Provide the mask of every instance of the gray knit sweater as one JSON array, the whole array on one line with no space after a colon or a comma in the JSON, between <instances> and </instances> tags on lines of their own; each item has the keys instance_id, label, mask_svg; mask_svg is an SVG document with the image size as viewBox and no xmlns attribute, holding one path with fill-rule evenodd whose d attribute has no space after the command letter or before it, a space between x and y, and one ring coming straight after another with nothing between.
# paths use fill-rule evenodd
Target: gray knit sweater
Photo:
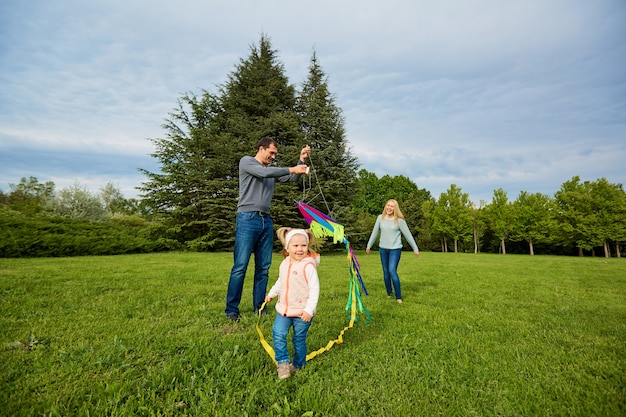
<instances>
[{"instance_id":1,"label":"gray knit sweater","mask_svg":"<svg viewBox=\"0 0 626 417\"><path fill-rule=\"evenodd\" d=\"M282 182L295 181L301 176L297 174L289 174L289 168L284 168L264 166L251 156L245 156L241 158L239 165L239 196L237 213L255 211L259 211L270 214L270 205L274 190L275 182ZM300 160L297 165L304 164Z\"/></svg>"}]
</instances>

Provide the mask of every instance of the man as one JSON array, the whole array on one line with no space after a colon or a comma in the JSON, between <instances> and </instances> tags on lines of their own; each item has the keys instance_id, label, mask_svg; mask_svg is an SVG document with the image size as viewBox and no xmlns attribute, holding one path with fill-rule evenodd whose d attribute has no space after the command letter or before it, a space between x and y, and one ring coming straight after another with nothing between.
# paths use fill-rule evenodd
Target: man
<instances>
[{"instance_id":1,"label":"man","mask_svg":"<svg viewBox=\"0 0 626 417\"><path fill-rule=\"evenodd\" d=\"M277 145L273 138L265 137L257 143L257 152L255 157L247 156L242 157L239 164L239 197L236 221L234 255L234 264L230 275L226 300L225 312L229 319L235 321L239 320L239 305L242 295L244 280L251 254L255 255L255 264L253 294L253 301L255 312L259 310L263 304L267 287L268 275L272 260L273 240L273 224L270 212L270 204L276 182L294 181L307 172L307 166L303 163L309 155L311 149L308 145L301 150L300 158L296 166L288 168L269 167L277 154Z\"/></svg>"}]
</instances>

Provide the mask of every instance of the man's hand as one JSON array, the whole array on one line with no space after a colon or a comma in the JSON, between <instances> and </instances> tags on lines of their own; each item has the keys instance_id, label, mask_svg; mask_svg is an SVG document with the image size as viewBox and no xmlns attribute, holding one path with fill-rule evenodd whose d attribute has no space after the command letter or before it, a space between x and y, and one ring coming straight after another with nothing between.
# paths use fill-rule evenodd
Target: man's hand
<instances>
[{"instance_id":1,"label":"man's hand","mask_svg":"<svg viewBox=\"0 0 626 417\"><path fill-rule=\"evenodd\" d=\"M301 151L300 156L300 160L304 162L309 156L311 151L311 149L309 145L306 145Z\"/></svg>"},{"instance_id":2,"label":"man's hand","mask_svg":"<svg viewBox=\"0 0 626 417\"><path fill-rule=\"evenodd\" d=\"M308 166L303 164L299 165L298 165L289 168L289 173L292 174L297 174L302 175L307 173Z\"/></svg>"}]
</instances>

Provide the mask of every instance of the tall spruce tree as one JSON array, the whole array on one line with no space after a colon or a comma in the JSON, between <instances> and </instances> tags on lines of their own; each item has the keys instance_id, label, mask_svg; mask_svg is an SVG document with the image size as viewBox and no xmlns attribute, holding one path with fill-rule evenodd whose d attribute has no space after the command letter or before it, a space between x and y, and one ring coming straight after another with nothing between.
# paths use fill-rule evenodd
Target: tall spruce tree
<instances>
[{"instance_id":1,"label":"tall spruce tree","mask_svg":"<svg viewBox=\"0 0 626 417\"><path fill-rule=\"evenodd\" d=\"M228 76L227 82L219 86L217 95L205 92L200 98L188 93L179 100L179 105L164 126L166 138L153 140L156 150L152 156L161 161L162 173L157 173L141 170L148 178L141 188L145 200L162 219L164 237L176 240L195 250L223 250L232 248L238 189L238 161L244 155L255 155L257 141L264 136L271 136L277 141L279 153L275 161L276 166L292 166L296 164L301 148L307 144L311 145L315 171L313 175L298 183L279 184L275 189L272 210L275 226L305 226L294 201L303 199L310 178L312 185L322 184L324 194L332 207L349 204L357 163L347 147L341 113L328 89L326 78L314 55L308 77L298 98L294 86L290 85L268 37L262 35L258 46L252 45L247 59L243 59Z\"/></svg>"},{"instance_id":2,"label":"tall spruce tree","mask_svg":"<svg viewBox=\"0 0 626 417\"><path fill-rule=\"evenodd\" d=\"M155 217L164 226L158 231L159 237L180 242L191 248L204 249L219 247L221 242L214 230L220 230L220 225L209 220L207 204L222 195L224 188L215 179L222 170L220 160L223 155L214 145L210 133L211 121L220 110L220 98L205 91L200 98L192 94L185 94L178 101L178 107L171 113L164 124L165 138L151 139L156 149L152 155L161 162L161 173L156 173L143 169L139 170L149 178L139 189L142 193L143 200L151 209Z\"/></svg>"},{"instance_id":3,"label":"tall spruce tree","mask_svg":"<svg viewBox=\"0 0 626 417\"><path fill-rule=\"evenodd\" d=\"M306 185L303 196L310 203L323 211L327 211L339 221L346 223L352 223L352 217L349 212L352 201L355 195L356 179L356 172L358 168L357 158L352 155L345 136L344 119L341 109L336 106L334 96L329 92L328 79L319 62L314 51L310 61L308 76L300 90L296 103L296 109L300 117L301 129L305 136L305 142L311 146L312 151L309 163L313 169Z\"/></svg>"},{"instance_id":4,"label":"tall spruce tree","mask_svg":"<svg viewBox=\"0 0 626 417\"><path fill-rule=\"evenodd\" d=\"M330 92L327 76L320 65L317 55L314 51L310 61L308 75L300 90L297 100L296 108L301 118L301 129L305 135L306 142L312 147L312 154L309 163L313 169L304 186L302 197L304 201L325 212L345 226L345 233L353 245L366 238L364 231L368 226L363 224L364 219L360 210L354 210L353 200L356 195L357 181L356 172L359 166L357 159L352 153L347 140L344 125L345 120L341 109L336 105L334 95Z\"/></svg>"},{"instance_id":5,"label":"tall spruce tree","mask_svg":"<svg viewBox=\"0 0 626 417\"><path fill-rule=\"evenodd\" d=\"M167 138L153 140L157 151L152 155L161 161L162 173L152 173L142 169L149 179L141 188L147 201L162 215L166 237L178 240L194 250L222 250L232 248L234 225L238 194L238 161L244 154L255 155L257 141L264 136L272 136L279 143L278 165L295 166L303 142L297 114L294 110L295 88L289 84L282 65L277 60L269 39L263 34L259 46L252 45L249 57L238 64L224 85L218 86L219 96L205 92L200 99L188 93L180 99L178 108L164 126ZM290 188L294 194L294 185L277 186L278 203L273 205L276 224L287 223L282 202L292 200L295 195L288 197L289 190L283 190L283 197L279 196L281 188ZM291 204L291 218L296 215L295 205Z\"/></svg>"},{"instance_id":6,"label":"tall spruce tree","mask_svg":"<svg viewBox=\"0 0 626 417\"><path fill-rule=\"evenodd\" d=\"M265 136L273 137L278 144L278 154L274 162L276 166L286 167L296 165L301 150L305 143L300 127L300 118L295 110L296 90L289 82L282 64L277 60L277 51L272 48L271 41L266 35L262 35L258 46L252 45L249 57L241 62L229 76L227 83L221 87L222 111L216 117L213 133L224 146L229 146L234 152L228 153L233 156L225 164L229 177L234 179L233 187L238 190L238 161L244 155L256 155L258 140ZM300 195L301 183L281 183L276 186L271 207L274 223L277 227L284 226L305 226L294 202ZM234 229L236 200L232 201L232 214L228 216Z\"/></svg>"}]
</instances>

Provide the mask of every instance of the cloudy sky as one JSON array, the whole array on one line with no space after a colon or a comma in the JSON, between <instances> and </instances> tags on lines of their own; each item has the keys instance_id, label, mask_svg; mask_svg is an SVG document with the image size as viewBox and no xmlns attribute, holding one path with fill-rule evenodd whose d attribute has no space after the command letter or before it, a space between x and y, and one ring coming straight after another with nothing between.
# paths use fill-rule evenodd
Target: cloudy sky
<instances>
[{"instance_id":1,"label":"cloudy sky","mask_svg":"<svg viewBox=\"0 0 626 417\"><path fill-rule=\"evenodd\" d=\"M23 177L36 176L40 182L53 181L59 189L78 184L95 192L110 181L128 197L137 197L137 187L146 179L137 169L159 170L149 138L163 137L162 123L185 92L200 93L204 89L214 92L265 33L269 37L293 85L303 82L314 49L346 121L347 139L362 168L379 175L404 175L437 197L455 183L476 203L492 198L494 189L503 188L513 200L521 190L551 195L575 175L590 181L603 177L614 183L626 184L626 2L622 0L320 0L313 2L293 0L90 0L3 0L0 5L0 189L7 191Z\"/></svg>"}]
</instances>

